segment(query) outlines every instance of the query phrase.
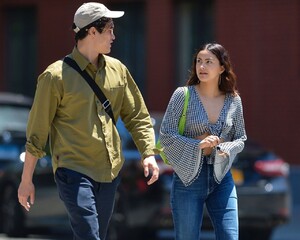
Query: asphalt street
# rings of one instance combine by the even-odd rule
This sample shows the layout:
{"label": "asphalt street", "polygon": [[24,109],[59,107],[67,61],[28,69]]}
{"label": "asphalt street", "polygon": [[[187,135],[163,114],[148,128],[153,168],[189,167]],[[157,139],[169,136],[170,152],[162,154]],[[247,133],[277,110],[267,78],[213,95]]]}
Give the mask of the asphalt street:
{"label": "asphalt street", "polygon": [[299,240],[300,238],[300,193],[299,189],[300,173],[300,166],[292,166],[291,169],[290,179],[292,191],[292,199],[293,203],[292,208],[292,217],[291,221],[287,224],[277,228],[274,232],[271,240]]}
{"label": "asphalt street", "polygon": [[[292,166],[291,168],[290,181],[291,183],[293,204],[292,209],[292,216],[291,220],[288,224],[278,227],[273,233],[271,240],[300,240],[300,193],[298,184],[300,180],[300,166]],[[18,238],[16,239],[12,238],[8,238],[0,234],[0,239],[2,240],[6,239],[7,240],[68,240],[72,239],[69,234],[61,235],[57,236],[52,234],[43,235],[36,233],[38,234],[32,235],[25,239]],[[157,239],[152,240],[173,240],[172,233],[168,232],[164,232],[166,233],[162,233],[161,238]],[[204,232],[204,239],[200,240],[215,240],[214,236],[212,232]]]}

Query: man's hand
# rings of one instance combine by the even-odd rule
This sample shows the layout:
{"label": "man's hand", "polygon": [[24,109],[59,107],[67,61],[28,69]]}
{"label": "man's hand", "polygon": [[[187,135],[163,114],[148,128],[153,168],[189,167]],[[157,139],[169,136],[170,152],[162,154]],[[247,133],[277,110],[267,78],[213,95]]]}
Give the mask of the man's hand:
{"label": "man's hand", "polygon": [[150,179],[147,183],[149,185],[150,185],[156,181],[158,180],[159,176],[159,169],[154,156],[150,156],[144,159],[142,164],[144,169],[144,173],[145,177],[148,177],[149,175],[149,170],[153,171],[152,172],[152,175]]}
{"label": "man's hand", "polygon": [[31,154],[27,150],[25,156],[25,161],[24,163],[22,176],[20,186],[19,184],[18,195],[19,202],[28,212],[30,209],[31,205],[35,204],[34,203],[35,197],[35,188],[33,183],[32,182],[32,178],[35,167],[38,160],[39,159],[35,157]]}
{"label": "man's hand", "polygon": [[34,184],[30,181],[31,182],[27,182],[21,181],[20,186],[19,184],[18,195],[19,202],[28,212],[30,209],[31,205],[35,204],[34,203],[35,197],[35,189]]}

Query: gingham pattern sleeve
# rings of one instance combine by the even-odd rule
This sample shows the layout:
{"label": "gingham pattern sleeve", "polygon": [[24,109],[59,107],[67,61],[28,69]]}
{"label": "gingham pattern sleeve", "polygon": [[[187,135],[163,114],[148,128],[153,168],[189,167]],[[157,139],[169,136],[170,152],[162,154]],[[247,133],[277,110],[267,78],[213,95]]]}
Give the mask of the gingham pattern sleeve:
{"label": "gingham pattern sleeve", "polygon": [[[229,107],[226,117],[225,125],[222,130],[221,134],[221,138],[225,139],[225,142],[218,145],[217,151],[215,155],[214,166],[214,176],[216,181],[220,182],[231,167],[234,159],[235,159],[236,155],[242,151],[244,147],[244,142],[247,138],[245,128],[243,113],[242,102],[240,96],[235,96],[232,101]],[[224,152],[229,156],[225,157],[218,154],[218,150]]]}
{"label": "gingham pattern sleeve", "polygon": [[161,126],[160,132],[160,136],[161,144],[164,149],[164,152],[170,164],[173,168],[176,173],[185,185],[190,185],[197,176],[199,168],[201,168],[201,156],[202,152],[199,148],[200,141],[195,139],[179,135],[178,130],[179,119],[181,115],[183,110],[184,100],[184,91],[183,87],[178,87],[174,92],[170,100],[163,119]]}

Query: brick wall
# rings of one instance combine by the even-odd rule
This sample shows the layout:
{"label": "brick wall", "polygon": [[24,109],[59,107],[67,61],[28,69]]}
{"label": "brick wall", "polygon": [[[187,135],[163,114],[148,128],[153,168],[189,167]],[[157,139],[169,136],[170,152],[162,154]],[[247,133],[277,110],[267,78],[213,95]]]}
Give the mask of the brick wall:
{"label": "brick wall", "polygon": [[[228,49],[237,74],[239,79],[238,85],[243,101],[247,132],[249,137],[258,141],[267,147],[273,149],[289,162],[299,164],[298,151],[300,127],[298,123],[300,116],[300,100],[298,94],[300,87],[300,0],[294,0],[278,0],[215,0],[215,12],[216,40]],[[175,0],[144,0],[147,5],[147,84],[147,103],[150,110],[163,111],[174,88],[172,65],[169,60],[173,58],[173,49],[175,42],[173,17]],[[1,13],[5,6],[24,5],[32,4],[38,8],[38,69],[39,73],[50,63],[72,50],[74,42],[70,24],[74,11],[85,1],[33,0],[1,0],[0,7],[0,26],[3,30],[4,24]],[[5,60],[0,56],[0,71],[2,79]],[[108,5],[114,2],[119,2],[123,0],[103,0],[102,2]],[[4,49],[3,38],[0,38],[0,54]],[[5,83],[0,78],[0,89],[5,89]],[[163,17],[164,21],[158,21],[158,16]],[[159,79],[165,79],[167,82],[160,82]],[[156,109],[161,105],[161,109]]]}
{"label": "brick wall", "polygon": [[216,27],[217,39],[228,49],[238,77],[238,84],[244,105],[244,111],[248,136],[257,140],[264,145],[275,150],[284,158],[291,163],[300,163],[298,153],[300,126],[298,122],[300,117],[300,101],[299,97],[300,81],[300,17],[300,0],[291,0],[287,2],[283,0],[251,0],[244,1],[236,0],[218,1],[216,3]]}

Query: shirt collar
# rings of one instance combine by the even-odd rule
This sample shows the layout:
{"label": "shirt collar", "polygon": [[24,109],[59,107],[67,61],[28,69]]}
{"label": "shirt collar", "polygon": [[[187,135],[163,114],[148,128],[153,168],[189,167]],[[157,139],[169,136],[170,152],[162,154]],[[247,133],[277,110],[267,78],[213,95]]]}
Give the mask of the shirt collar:
{"label": "shirt collar", "polygon": [[[76,61],[82,71],[86,69],[90,63],[78,50],[76,46],[73,49],[72,54],[71,54],[73,59]],[[106,63],[104,56],[101,54],[99,54],[98,61],[99,61],[98,63],[99,69],[101,69],[105,67]]]}

